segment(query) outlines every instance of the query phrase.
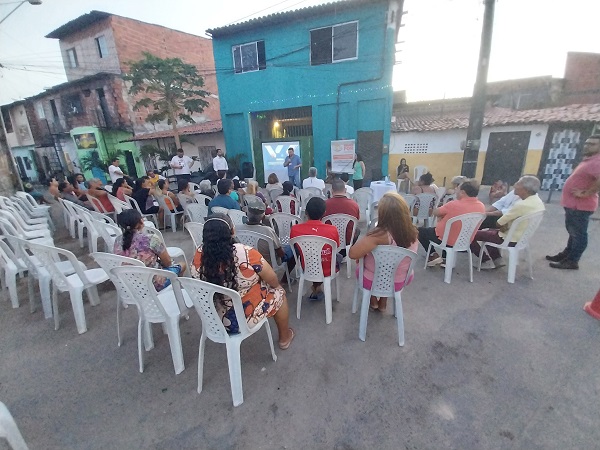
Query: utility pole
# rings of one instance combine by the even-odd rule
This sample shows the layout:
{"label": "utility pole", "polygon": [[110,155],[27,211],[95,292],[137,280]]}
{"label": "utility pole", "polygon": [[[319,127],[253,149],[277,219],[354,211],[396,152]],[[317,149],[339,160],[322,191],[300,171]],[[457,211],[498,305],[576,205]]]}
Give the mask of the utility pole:
{"label": "utility pole", "polygon": [[474,177],[476,173],[486,101],[486,95],[487,79],[491,49],[494,16],[495,0],[484,0],[485,7],[477,72],[476,80],[473,93],[468,127],[461,174],[470,178]]}

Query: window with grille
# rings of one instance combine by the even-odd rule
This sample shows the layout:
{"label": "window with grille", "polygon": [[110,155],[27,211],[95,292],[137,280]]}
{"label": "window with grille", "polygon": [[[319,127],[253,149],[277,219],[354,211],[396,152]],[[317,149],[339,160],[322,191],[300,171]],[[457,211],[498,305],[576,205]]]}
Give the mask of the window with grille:
{"label": "window with grille", "polygon": [[404,153],[411,154],[423,154],[428,153],[428,143],[411,144],[407,143],[405,144],[404,145]]}

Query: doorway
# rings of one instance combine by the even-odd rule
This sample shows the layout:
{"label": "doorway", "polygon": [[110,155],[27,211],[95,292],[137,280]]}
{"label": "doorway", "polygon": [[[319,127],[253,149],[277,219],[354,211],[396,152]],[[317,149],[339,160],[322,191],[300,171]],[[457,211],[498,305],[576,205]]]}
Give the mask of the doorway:
{"label": "doorway", "polygon": [[125,151],[122,153],[124,153],[127,170],[128,175],[134,178],[137,178],[137,170],[132,152],[130,151]]}
{"label": "doorway", "polygon": [[356,152],[361,155],[366,166],[366,172],[364,175],[366,181],[377,181],[383,179],[382,169],[383,135],[382,129],[377,131],[357,131],[357,139]]}
{"label": "doorway", "polygon": [[500,179],[511,185],[515,183],[521,177],[526,157],[530,139],[531,131],[522,131],[520,132],[500,132],[490,133],[486,155],[483,175],[482,180],[482,184],[489,185]]}

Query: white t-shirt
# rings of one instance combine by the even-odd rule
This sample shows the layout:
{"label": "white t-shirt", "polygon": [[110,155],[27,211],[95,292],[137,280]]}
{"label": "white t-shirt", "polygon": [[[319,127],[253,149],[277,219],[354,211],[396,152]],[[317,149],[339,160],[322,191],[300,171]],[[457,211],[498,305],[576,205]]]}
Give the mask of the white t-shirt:
{"label": "white t-shirt", "polygon": [[184,154],[181,158],[177,155],[174,156],[170,163],[176,167],[173,167],[175,175],[191,174],[190,168],[194,161],[188,156]]}
{"label": "white t-shirt", "polygon": [[502,212],[502,214],[506,214],[514,204],[520,201],[522,199],[514,193],[514,190],[511,190],[510,192],[492,204],[493,207]]}
{"label": "white t-shirt", "polygon": [[216,171],[222,170],[227,171],[228,169],[228,165],[225,157],[221,156],[216,156],[213,160],[213,169]]}
{"label": "white t-shirt", "polygon": [[112,183],[114,184],[118,179],[123,177],[123,173],[119,167],[111,164],[108,169],[110,178]]}
{"label": "white t-shirt", "polygon": [[352,195],[354,192],[354,188],[351,186],[347,184],[346,183],[345,189],[346,193],[350,195]]}
{"label": "white t-shirt", "polygon": [[318,188],[322,190],[325,188],[325,184],[324,180],[319,179],[315,177],[309,177],[303,180],[303,188],[305,189],[308,187],[314,187]]}

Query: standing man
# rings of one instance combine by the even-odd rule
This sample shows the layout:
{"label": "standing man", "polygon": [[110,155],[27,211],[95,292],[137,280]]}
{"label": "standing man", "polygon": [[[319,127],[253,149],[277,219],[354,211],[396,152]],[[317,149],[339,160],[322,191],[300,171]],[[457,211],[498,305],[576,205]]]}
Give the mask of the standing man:
{"label": "standing man", "polygon": [[113,185],[115,183],[117,179],[122,178],[124,175],[120,168],[119,167],[120,163],[119,159],[115,157],[111,162],[111,164],[108,169],[111,182]]}
{"label": "standing man", "polygon": [[213,168],[217,175],[218,179],[222,179],[227,176],[228,166],[227,162],[224,156],[224,153],[222,149],[217,149],[217,156],[213,160]]}
{"label": "standing man", "polygon": [[587,231],[590,217],[598,207],[598,193],[600,189],[600,135],[596,134],[591,136],[585,141],[583,149],[583,159],[565,182],[562,193],[561,203],[565,211],[565,225],[569,236],[566,248],[556,255],[547,255],[546,259],[551,261],[550,267],[560,269],[579,269],[578,263],[587,246],[588,240],[588,235]]}
{"label": "standing man", "polygon": [[297,187],[302,188],[300,181],[300,170],[302,163],[300,157],[294,153],[294,150],[291,146],[288,150],[288,156],[285,160],[283,166],[288,168],[288,173],[289,181]]}
{"label": "standing man", "polygon": [[194,162],[189,156],[185,155],[183,149],[179,148],[176,155],[172,159],[170,163],[170,167],[174,169],[174,175],[176,176],[178,184],[178,190],[181,183],[184,180],[189,182],[191,178],[191,168]]}

